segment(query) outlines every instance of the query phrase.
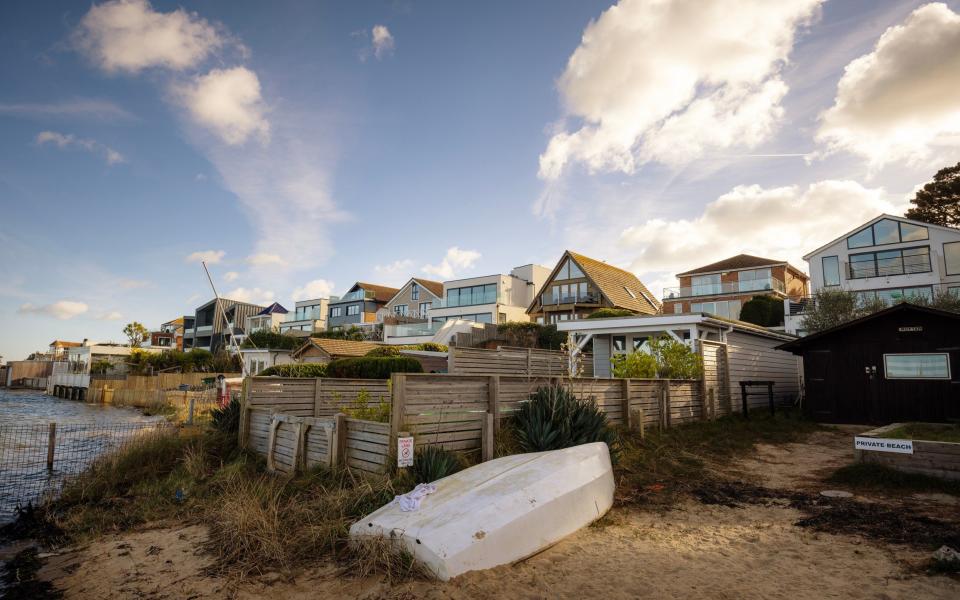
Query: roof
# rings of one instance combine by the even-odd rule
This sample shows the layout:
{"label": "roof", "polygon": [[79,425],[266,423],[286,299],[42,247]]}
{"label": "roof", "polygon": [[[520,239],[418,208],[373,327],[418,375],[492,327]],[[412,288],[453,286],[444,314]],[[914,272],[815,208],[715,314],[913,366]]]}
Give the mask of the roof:
{"label": "roof", "polygon": [[[645,314],[654,314],[660,311],[660,303],[644,284],[632,273],[601,261],[567,250],[554,268],[547,280],[552,281],[566,257],[572,258],[578,265],[583,272],[597,287],[602,294],[617,308],[622,308]],[[533,308],[532,304],[528,312]]]}
{"label": "roof", "polygon": [[82,346],[82,342],[74,342],[58,340],[55,340],[49,345],[56,348],[78,347]]}
{"label": "roof", "polygon": [[890,219],[913,224],[924,227],[938,229],[951,232],[960,235],[960,230],[953,227],[938,225],[900,216],[884,213],[852,229],[811,251],[804,255],[803,259],[807,261],[812,257],[832,245],[861,230],[866,228],[883,219]]}
{"label": "roof", "polygon": [[[766,258],[745,254],[738,254],[738,255],[728,258],[700,267],[677,274],[677,277],[690,275],[757,268],[779,265],[786,265],[802,275],[802,271],[800,271],[785,261]],[[807,277],[804,273],[802,277]]]}
{"label": "roof", "polygon": [[294,357],[299,356],[303,351],[312,346],[321,350],[333,357],[358,357],[366,355],[368,352],[382,345],[381,344],[372,342],[333,339],[325,338],[315,338],[311,337],[305,343],[293,353]]}
{"label": "roof", "polygon": [[184,325],[184,317],[182,316],[169,321],[162,323],[162,325],[180,325],[180,326]]}
{"label": "roof", "polygon": [[[381,285],[362,282],[357,281],[348,291],[348,294],[357,289],[361,289],[373,292],[375,301],[387,303],[400,289]],[[344,301],[342,297],[338,300],[330,300],[331,304]]]}
{"label": "roof", "polygon": [[679,327],[704,323],[783,341],[796,339],[796,336],[742,321],[720,317],[709,313],[696,312],[691,313],[644,315],[561,321],[557,323],[558,330],[563,331],[620,330],[626,331],[632,328],[647,327]]}
{"label": "roof", "polygon": [[784,350],[799,354],[806,345],[836,334],[865,324],[884,317],[902,312],[922,313],[960,321],[960,313],[956,313],[928,307],[912,304],[908,302],[902,302],[893,306],[858,319],[791,341],[780,346],[776,349]]}
{"label": "roof", "polygon": [[435,281],[418,278],[412,278],[412,280],[416,282],[429,291],[434,295],[439,298],[443,296],[443,283]]}
{"label": "roof", "polygon": [[263,315],[278,314],[286,314],[290,312],[277,302],[276,301],[259,312],[258,311],[257,316]]}

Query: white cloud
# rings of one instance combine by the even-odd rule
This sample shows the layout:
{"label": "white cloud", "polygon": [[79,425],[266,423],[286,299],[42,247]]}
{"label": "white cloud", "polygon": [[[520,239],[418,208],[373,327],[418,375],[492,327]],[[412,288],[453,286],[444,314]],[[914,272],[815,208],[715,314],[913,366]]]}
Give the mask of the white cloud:
{"label": "white cloud", "polygon": [[181,8],[168,13],[156,12],[147,0],[116,0],[93,5],[80,22],[73,38],[75,45],[96,65],[105,71],[136,73],[146,68],[159,67],[174,70],[182,70],[196,66],[225,43],[217,28],[204,19]]}
{"label": "white cloud", "polygon": [[588,25],[558,84],[573,131],[560,126],[540,158],[539,177],[555,181],[572,161],[584,163],[590,171],[632,171],[650,160],[675,166],[689,162],[711,149],[722,149],[737,145],[752,147],[769,138],[782,114],[780,102],[788,90],[779,73],[792,48],[797,29],[814,19],[822,0],[796,0],[773,2],[766,0],[622,0]]}
{"label": "white cloud", "polygon": [[68,101],[49,103],[0,103],[0,114],[46,119],[53,117],[86,117],[100,120],[121,121],[128,121],[135,120],[134,115],[112,102],[108,101],[91,99],[76,99]]}
{"label": "white cloud", "polygon": [[48,305],[36,306],[29,303],[21,305],[17,312],[21,314],[36,314],[34,315],[53,317],[62,320],[67,320],[83,314],[88,311],[88,305],[82,302],[69,300],[61,300]]}
{"label": "white cloud", "polygon": [[262,305],[266,305],[272,303],[275,297],[274,292],[257,287],[251,288],[239,287],[227,292],[221,297],[226,299]]}
{"label": "white cloud", "polygon": [[335,288],[334,282],[324,279],[317,279],[307,282],[304,286],[296,288],[293,293],[293,300],[297,301],[320,298],[329,298]]}
{"label": "white cloud", "polygon": [[414,268],[414,261],[410,259],[400,259],[391,263],[383,265],[374,265],[374,273],[378,283],[389,285],[399,285],[405,282],[412,276],[412,272]]}
{"label": "white cloud", "polygon": [[462,250],[455,246],[448,249],[442,261],[437,265],[425,265],[422,269],[423,272],[444,280],[450,279],[459,274],[472,268],[476,262],[482,255],[478,252],[473,250]]}
{"label": "white cloud", "polygon": [[384,25],[377,24],[371,29],[371,39],[374,56],[379,60],[385,55],[393,51],[395,45],[395,41],[389,29]]}
{"label": "white cloud", "polygon": [[264,253],[256,253],[247,257],[246,262],[253,266],[262,266],[275,265],[282,266],[287,264],[285,260],[278,254]]}
{"label": "white cloud", "polygon": [[189,84],[178,86],[175,91],[195,122],[213,131],[221,140],[230,145],[242,144],[253,134],[265,141],[269,136],[270,125],[265,116],[266,106],[261,95],[261,87],[257,74],[243,66],[226,69],[215,69],[206,74],[195,77]]}
{"label": "white cloud", "polygon": [[226,253],[221,250],[206,250],[204,251],[197,251],[190,254],[185,258],[185,262],[191,263],[194,262],[205,262],[208,264],[216,264],[221,262]]}
{"label": "white cloud", "polygon": [[102,153],[108,165],[112,165],[126,162],[124,157],[118,152],[107,146],[92,139],[83,138],[79,138],[71,134],[65,134],[53,131],[42,131],[37,136],[35,140],[36,144],[40,146],[50,144],[55,146],[60,149],[77,148],[87,151],[97,153]]}
{"label": "white cloud", "polygon": [[240,276],[238,272],[232,271],[227,271],[223,276],[223,280],[226,282],[231,282],[237,280]]}
{"label": "white cloud", "polygon": [[116,321],[124,319],[123,314],[118,311],[111,311],[109,312],[100,314],[96,318],[99,320],[112,321]]}
{"label": "white cloud", "polygon": [[902,198],[892,198],[879,188],[866,188],[856,182],[828,180],[812,184],[805,189],[795,186],[764,188],[758,185],[738,186],[706,205],[703,213],[692,219],[663,220],[656,219],[622,230],[620,244],[633,258],[630,268],[665,285],[676,285],[673,274],[741,253],[788,261],[795,266],[806,269],[802,256],[858,225],[883,213],[901,214],[908,204]]}
{"label": "white cloud", "polygon": [[904,162],[916,164],[928,158],[937,146],[960,147],[960,31],[960,16],[940,2],[919,7],[901,24],[888,28],[877,41],[873,51],[850,62],[838,84],[834,105],[822,114],[817,140],[825,145],[827,152],[847,151],[867,158],[872,169],[876,170],[889,163]]}

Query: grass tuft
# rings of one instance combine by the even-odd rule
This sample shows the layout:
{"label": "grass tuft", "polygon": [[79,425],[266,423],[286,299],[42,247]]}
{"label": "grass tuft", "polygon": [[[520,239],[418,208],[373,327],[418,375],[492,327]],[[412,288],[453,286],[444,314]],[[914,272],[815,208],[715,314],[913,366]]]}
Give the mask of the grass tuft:
{"label": "grass tuft", "polygon": [[826,481],[831,484],[836,484],[858,489],[870,489],[888,491],[894,490],[909,493],[944,493],[960,496],[960,481],[943,479],[917,473],[911,473],[900,471],[884,465],[867,463],[857,463],[842,467],[829,476]]}

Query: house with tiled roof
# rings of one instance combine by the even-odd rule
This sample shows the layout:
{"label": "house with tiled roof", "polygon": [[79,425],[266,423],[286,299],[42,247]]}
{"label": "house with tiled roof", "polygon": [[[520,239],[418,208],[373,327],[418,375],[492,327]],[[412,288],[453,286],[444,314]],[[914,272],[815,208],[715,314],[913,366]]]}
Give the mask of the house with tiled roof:
{"label": "house with tiled roof", "polygon": [[375,348],[382,345],[374,342],[309,337],[304,344],[292,353],[291,357],[295,362],[312,363],[328,363],[334,359],[362,357]]}
{"label": "house with tiled roof", "polygon": [[433,302],[443,297],[443,283],[415,277],[407,281],[388,302],[385,307],[388,316],[393,316],[402,320],[419,321],[426,322]]}
{"label": "house with tiled roof", "polygon": [[399,292],[398,288],[363,282],[356,282],[344,295],[338,298],[331,298],[328,304],[328,312],[327,325],[328,329],[348,327],[352,325],[360,326],[376,324],[378,320],[377,313]]}
{"label": "house with tiled roof", "polygon": [[803,272],[785,261],[754,256],[746,254],[741,254],[676,274],[680,286],[665,289],[663,296],[663,310],[664,314],[706,313],[732,319],[739,319],[742,305],[756,296],[771,296],[781,300],[788,298],[797,300],[809,294],[809,277]]}
{"label": "house with tiled roof", "polygon": [[49,353],[54,360],[62,358],[66,356],[69,348],[74,348],[82,346],[82,342],[75,342],[60,340],[54,340],[49,346]]}
{"label": "house with tiled roof", "polygon": [[254,314],[246,317],[244,328],[245,333],[248,334],[263,330],[272,331],[278,331],[281,323],[285,320],[286,316],[289,312],[286,308],[277,302],[273,303]]}
{"label": "house with tiled roof", "polygon": [[562,256],[527,310],[527,314],[539,323],[555,323],[561,321],[582,319],[602,308],[626,309],[636,314],[656,314],[660,312],[660,303],[650,291],[633,273],[598,260],[567,250]]}

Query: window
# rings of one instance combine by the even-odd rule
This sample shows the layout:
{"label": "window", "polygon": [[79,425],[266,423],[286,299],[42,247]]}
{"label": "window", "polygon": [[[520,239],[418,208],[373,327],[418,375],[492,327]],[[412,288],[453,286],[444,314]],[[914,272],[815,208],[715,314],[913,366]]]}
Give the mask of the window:
{"label": "window", "polygon": [[352,316],[359,315],[360,311],[360,304],[352,304],[347,307],[347,315]]}
{"label": "window", "polygon": [[507,314],[502,312],[498,314],[498,323],[502,324],[507,322]]}
{"label": "window", "polygon": [[922,240],[928,239],[928,229],[925,227],[901,222],[900,227],[901,241],[906,242]]}
{"label": "window", "polygon": [[420,292],[419,285],[415,282],[411,284],[411,300],[419,300],[419,296]]}
{"label": "window", "polygon": [[759,291],[772,289],[772,273],[770,268],[764,269],[757,269],[738,272],[739,288],[741,292]]}
{"label": "window", "polygon": [[711,274],[692,277],[692,295],[696,296],[703,295],[712,295],[721,293],[721,289],[720,274]]}
{"label": "window", "polygon": [[399,304],[394,306],[394,313],[399,316],[408,316],[408,305],[404,304]]}
{"label": "window", "polygon": [[731,301],[722,301],[698,303],[691,303],[691,312],[702,312],[726,318],[739,319],[741,303],[738,299]]}
{"label": "window", "polygon": [[331,307],[330,312],[330,316],[333,317],[341,317],[343,314],[343,307],[336,306],[338,307]]}
{"label": "window", "polygon": [[851,254],[849,266],[851,279],[929,272],[931,271],[930,255],[928,246],[856,254]]}
{"label": "window", "polygon": [[632,345],[633,351],[639,351],[648,338],[646,337],[632,337]]}
{"label": "window", "polygon": [[840,286],[840,275],[839,260],[838,256],[827,256],[822,258],[823,276],[825,286]]}
{"label": "window", "polygon": [[847,248],[858,248],[870,246],[924,240],[928,239],[928,228],[921,226],[888,219],[883,219],[873,225],[854,234],[847,238]]}
{"label": "window", "polygon": [[613,352],[625,352],[626,346],[626,336],[612,336]]}
{"label": "window", "polygon": [[556,277],[553,279],[560,280],[581,278],[585,276],[582,271],[573,260],[567,259],[558,271]]}
{"label": "window", "polygon": [[677,314],[681,314],[683,311],[683,307],[682,303],[678,303],[674,304],[674,313]]}
{"label": "window", "polygon": [[885,375],[887,379],[950,379],[949,353],[931,353],[929,354],[884,354],[884,361]]}
{"label": "window", "polygon": [[960,242],[943,243],[943,252],[945,264],[945,273],[948,275],[955,275],[960,274]]}
{"label": "window", "polygon": [[857,248],[870,246],[874,245],[873,240],[873,232],[872,228],[867,228],[860,231],[847,238],[847,248]]}
{"label": "window", "polygon": [[947,289],[948,293],[952,294],[956,296],[960,297],[960,286],[954,286]]}
{"label": "window", "polygon": [[419,306],[419,316],[424,319],[429,313],[430,309],[432,305],[430,302],[421,302]]}
{"label": "window", "polygon": [[447,307],[465,306],[496,303],[497,299],[497,284],[487,284],[460,288],[455,288],[447,290]]}
{"label": "window", "polygon": [[625,291],[630,295],[630,297],[636,300],[637,298],[636,294],[630,289],[628,287],[624,286],[623,286]]}

